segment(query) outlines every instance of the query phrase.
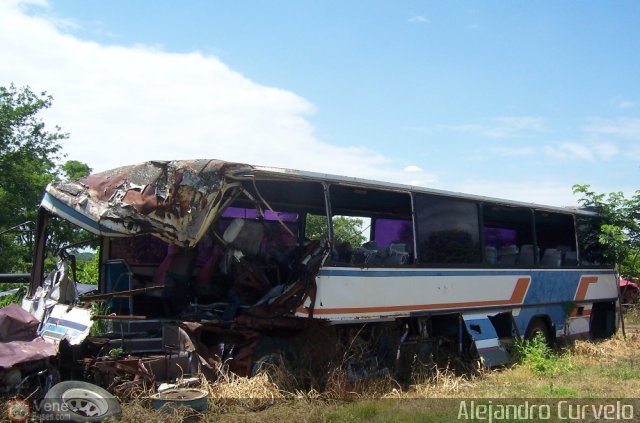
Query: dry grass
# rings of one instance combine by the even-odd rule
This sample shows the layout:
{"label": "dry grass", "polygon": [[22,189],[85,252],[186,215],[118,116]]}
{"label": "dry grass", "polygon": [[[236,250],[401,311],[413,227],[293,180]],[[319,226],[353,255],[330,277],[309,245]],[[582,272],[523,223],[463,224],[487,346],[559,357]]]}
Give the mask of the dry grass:
{"label": "dry grass", "polygon": [[610,339],[599,341],[576,341],[572,346],[570,350],[577,359],[589,363],[604,362],[634,356],[640,349],[640,334],[635,331],[628,332],[625,340],[620,333]]}
{"label": "dry grass", "polygon": [[[123,405],[123,421],[132,422],[164,421],[174,423],[186,421],[251,422],[272,422],[276,423],[295,422],[326,422],[329,414],[336,413],[340,416],[340,410],[349,404],[365,404],[371,401],[398,399],[405,400],[461,395],[474,387],[474,381],[485,373],[477,368],[470,373],[462,374],[451,366],[439,367],[432,363],[416,365],[412,384],[405,389],[389,376],[366,380],[350,381],[343,369],[337,368],[330,372],[325,389],[321,392],[312,389],[307,391],[282,389],[282,386],[296,386],[295,381],[291,381],[291,374],[279,366],[268,367],[252,378],[240,377],[219,368],[220,379],[213,382],[202,379],[201,388],[209,391],[208,409],[206,414],[186,409],[172,410],[165,412],[150,409],[148,397],[151,393],[138,393]],[[342,421],[341,417],[336,417],[337,421]]]}
{"label": "dry grass", "polygon": [[[569,355],[573,364],[558,374],[540,375],[523,364],[497,370],[487,370],[476,364],[461,370],[456,362],[440,366],[430,363],[413,363],[411,370],[411,384],[402,386],[389,376],[350,382],[345,372],[338,366],[328,373],[323,390],[301,389],[301,383],[282,366],[271,366],[252,378],[239,377],[222,368],[218,369],[219,376],[216,381],[201,380],[201,387],[209,392],[208,408],[205,414],[184,408],[168,412],[151,410],[149,397],[153,393],[140,390],[130,392],[122,404],[123,414],[122,421],[145,423],[159,421],[172,423],[185,422],[271,422],[275,423],[302,422],[314,423],[347,421],[356,422],[394,421],[402,417],[403,421],[423,421],[431,419],[435,403],[415,400],[450,398],[536,398],[562,397],[585,398],[616,397],[640,397],[640,362],[636,359],[640,346],[640,332],[628,330],[626,339],[619,335],[605,341],[578,341],[566,348],[565,354]],[[6,420],[5,410],[1,410],[2,420]],[[450,421],[445,418],[436,421]]]}

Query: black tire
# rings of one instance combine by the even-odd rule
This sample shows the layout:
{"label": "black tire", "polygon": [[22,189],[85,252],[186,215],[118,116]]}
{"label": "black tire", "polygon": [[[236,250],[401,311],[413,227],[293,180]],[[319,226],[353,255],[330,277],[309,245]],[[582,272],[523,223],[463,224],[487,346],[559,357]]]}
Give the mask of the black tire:
{"label": "black tire", "polygon": [[66,421],[79,423],[84,422],[100,422],[109,417],[121,418],[121,407],[116,398],[106,390],[90,383],[79,381],[66,381],[54,385],[46,394],[40,406],[40,414],[43,421]]}
{"label": "black tire", "polygon": [[544,337],[545,342],[549,347],[553,347],[554,343],[554,338],[548,325],[543,319],[539,318],[534,318],[530,323],[525,334],[525,339],[530,341],[540,334]]}
{"label": "black tire", "polygon": [[256,375],[261,371],[267,371],[269,374],[269,368],[272,368],[281,366],[286,369],[294,359],[294,355],[290,341],[286,339],[270,337],[264,336],[258,343],[255,348],[253,356],[253,363],[251,367],[249,376],[252,377]]}

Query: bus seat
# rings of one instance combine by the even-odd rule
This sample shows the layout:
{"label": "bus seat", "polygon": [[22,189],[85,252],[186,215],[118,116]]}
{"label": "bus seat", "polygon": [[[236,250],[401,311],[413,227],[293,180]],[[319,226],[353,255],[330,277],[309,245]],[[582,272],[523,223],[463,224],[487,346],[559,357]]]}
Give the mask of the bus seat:
{"label": "bus seat", "polygon": [[236,218],[231,223],[225,231],[223,235],[224,241],[241,251],[243,254],[254,257],[258,255],[264,236],[265,229],[263,224],[259,221]]}
{"label": "bus seat", "polygon": [[398,265],[407,264],[409,260],[409,253],[407,250],[407,245],[403,243],[391,243],[388,248],[388,252],[387,256],[384,260],[384,264],[393,265]]}
{"label": "bus seat", "polygon": [[335,255],[334,259],[338,262],[343,263],[350,263],[353,257],[353,253],[351,245],[347,242],[343,242],[337,245],[336,245],[334,249]]}
{"label": "bus seat", "polygon": [[498,253],[496,248],[492,246],[486,246],[485,249],[485,259],[487,264],[496,264],[498,260]]}
{"label": "bus seat", "polygon": [[578,265],[578,261],[577,252],[575,251],[568,251],[564,252],[564,260],[563,265],[566,266],[576,266]]}
{"label": "bus seat", "polygon": [[531,244],[523,244],[520,249],[519,256],[518,254],[517,264],[526,265],[532,265],[535,263],[534,254],[534,246]]}
{"label": "bus seat", "polygon": [[224,255],[221,248],[216,245],[213,248],[209,256],[203,265],[202,265],[197,274],[193,286],[197,294],[205,294],[209,292],[211,283],[213,279],[213,275],[219,271],[219,264]]}
{"label": "bus seat", "polygon": [[513,245],[509,245],[500,247],[498,256],[498,260],[500,264],[508,265],[515,264],[517,259],[519,250],[517,246],[512,244]]}
{"label": "bus seat", "polygon": [[370,241],[365,243],[355,251],[353,258],[353,264],[361,264],[363,265],[376,263],[382,260],[378,260],[381,256],[380,253],[381,251],[379,245],[374,241]]}
{"label": "bus seat", "polygon": [[544,252],[541,262],[543,266],[557,267],[561,267],[562,257],[562,252],[554,248],[547,248]]}

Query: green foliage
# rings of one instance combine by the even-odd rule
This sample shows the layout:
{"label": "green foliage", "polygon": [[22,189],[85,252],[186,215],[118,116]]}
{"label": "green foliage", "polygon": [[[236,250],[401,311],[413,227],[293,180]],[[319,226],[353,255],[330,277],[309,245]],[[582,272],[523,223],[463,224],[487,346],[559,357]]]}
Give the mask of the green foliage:
{"label": "green foliage", "polygon": [[314,215],[308,214],[306,218],[305,238],[316,240],[318,239],[327,238],[328,230],[327,218],[323,215]]}
{"label": "green foliage", "polygon": [[516,338],[514,344],[514,353],[516,362],[529,368],[536,373],[543,375],[555,375],[565,370],[571,369],[573,365],[569,354],[559,355],[554,352],[546,342],[544,334],[538,332],[532,340],[524,340]]}
{"label": "green foliage", "polygon": [[[334,216],[332,221],[335,245],[346,243],[350,244],[354,249],[358,247],[367,239],[362,235],[363,227],[363,220],[359,218],[340,216]],[[327,220],[326,216],[316,215],[307,215],[306,226],[306,237],[310,239],[319,239],[327,237]]]}
{"label": "green foliage", "polygon": [[363,228],[363,220],[359,218],[340,216],[335,216],[332,221],[335,244],[338,245],[345,243],[349,243],[354,250],[367,240],[362,234]]}
{"label": "green foliage", "polygon": [[[45,92],[35,93],[28,87],[17,88],[13,84],[8,87],[0,87],[0,273],[28,272],[31,266],[35,224],[38,206],[46,185],[62,176],[71,179],[88,175],[91,170],[86,164],[73,160],[68,161],[61,166],[57,165],[63,157],[61,143],[70,136],[66,133],[62,133],[59,127],[48,128],[39,115],[51,106],[53,97]],[[78,240],[78,231],[69,224],[53,224],[50,247],[54,251],[64,245]]]}
{"label": "green foliage", "polygon": [[[51,106],[52,97],[44,92],[38,94],[34,93],[27,87],[19,89],[12,85],[8,88],[0,87],[0,232],[24,222],[34,222],[36,218],[37,208],[45,186],[57,177],[56,161],[60,159],[61,141],[69,137],[58,127],[48,130],[38,114]],[[3,234],[0,240],[0,272],[10,272],[25,271],[25,263],[30,263],[32,236],[31,231],[11,231]]]}
{"label": "green foliage", "polygon": [[621,192],[614,192],[606,194],[592,191],[590,185],[574,185],[573,190],[574,194],[582,195],[579,201],[582,206],[595,211],[601,215],[603,220],[598,236],[598,240],[605,249],[607,255],[620,265],[620,272],[626,276],[635,276],[639,274],[638,259],[640,248],[640,190],[636,191],[629,199]]}
{"label": "green foliage", "polygon": [[[90,336],[99,336],[112,331],[113,327],[112,321],[109,320],[99,319],[94,320],[89,333]],[[110,308],[106,302],[92,302],[91,313],[92,316],[101,315],[108,315],[110,312]]]}
{"label": "green foliage", "polygon": [[78,282],[87,284],[91,284],[98,285],[99,269],[99,254],[95,253],[88,258],[83,257],[83,254],[76,253],[76,258],[77,276]]}
{"label": "green foliage", "polygon": [[[12,303],[20,304],[27,291],[27,285],[21,285],[18,289],[18,291],[12,294],[7,295],[0,297],[0,309]],[[8,290],[13,289],[8,287],[5,284],[2,289]]]}
{"label": "green foliage", "polygon": [[61,165],[61,170],[64,175],[66,179],[73,180],[81,178],[90,174],[92,170],[87,164],[74,160],[70,160]]}

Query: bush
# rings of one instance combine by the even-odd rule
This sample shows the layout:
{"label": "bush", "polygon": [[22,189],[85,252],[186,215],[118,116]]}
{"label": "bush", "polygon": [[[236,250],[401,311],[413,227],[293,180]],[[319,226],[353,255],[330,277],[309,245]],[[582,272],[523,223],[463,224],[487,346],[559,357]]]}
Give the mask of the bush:
{"label": "bush", "polygon": [[552,350],[546,341],[543,333],[537,333],[533,339],[529,340],[524,340],[517,338],[514,345],[514,353],[516,363],[523,365],[540,374],[549,375],[554,375],[559,373],[563,370],[567,370],[573,367],[570,354],[566,352],[559,354]]}

